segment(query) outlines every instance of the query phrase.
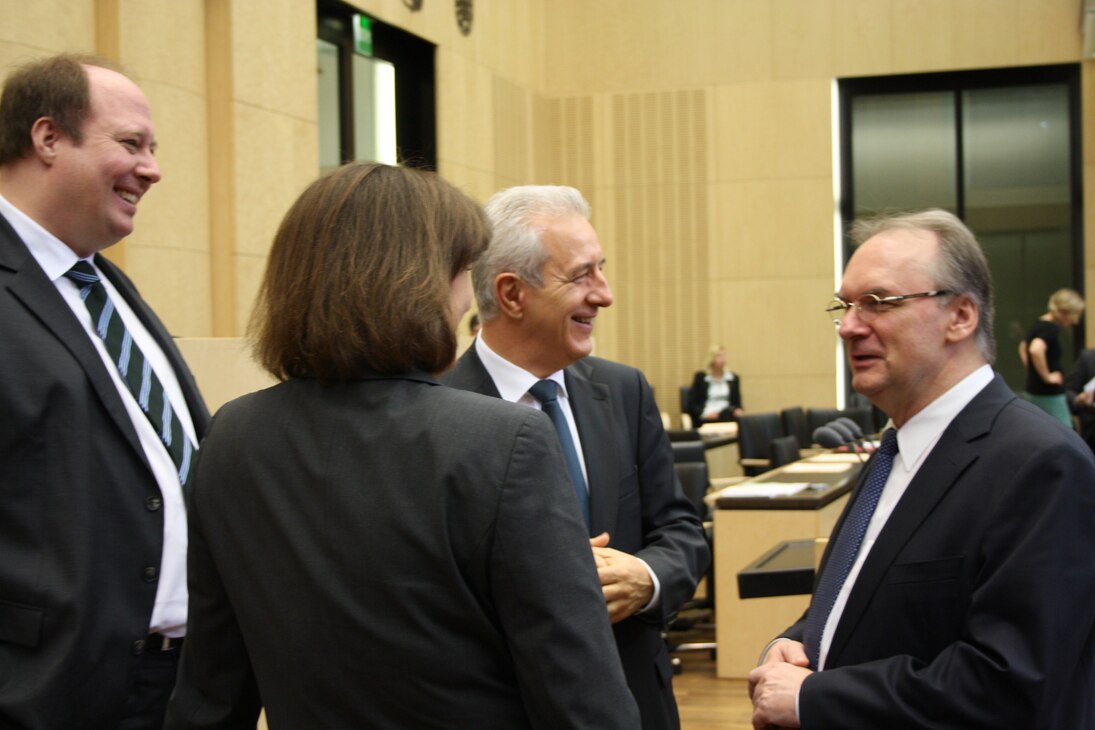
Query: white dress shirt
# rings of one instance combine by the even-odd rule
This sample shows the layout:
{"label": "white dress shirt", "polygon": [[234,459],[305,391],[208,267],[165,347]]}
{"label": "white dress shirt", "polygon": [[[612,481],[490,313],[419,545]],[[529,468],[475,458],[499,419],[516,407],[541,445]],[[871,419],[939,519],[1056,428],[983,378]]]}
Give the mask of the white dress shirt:
{"label": "white dress shirt", "polygon": [[[78,286],[63,275],[80,259],[75,252],[0,195],[0,213],[7,219],[78,320],[102,359],[132,422],[162,495],[164,526],[164,546],[158,581],[157,593],[149,630],[175,638],[185,634],[188,596],[186,580],[187,525],[184,501],[176,467],[166,448],[122,378],[105,345],[94,329],[89,311],[80,296]],[[166,356],[123,297],[90,259],[84,259],[95,269],[123,322],[161,382],[175,414],[189,438],[197,445],[196,432],[178,380]]]}

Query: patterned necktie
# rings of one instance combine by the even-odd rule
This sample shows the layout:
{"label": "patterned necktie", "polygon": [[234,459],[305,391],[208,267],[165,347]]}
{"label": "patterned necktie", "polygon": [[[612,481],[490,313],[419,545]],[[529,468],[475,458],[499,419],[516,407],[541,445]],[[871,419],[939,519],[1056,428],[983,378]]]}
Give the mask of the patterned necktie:
{"label": "patterned necktie", "polygon": [[557,398],[557,384],[550,380],[540,380],[528,391],[541,405],[543,410],[550,418],[558,435],[566,461],[567,469],[576,493],[583,518],[588,530],[590,526],[590,519],[588,499],[588,490],[568,424]]}
{"label": "patterned necktie", "polygon": [[864,536],[883,489],[888,479],[898,447],[896,430],[890,429],[884,434],[881,445],[874,459],[870,473],[834,542],[824,570],[821,575],[808,610],[804,642],[811,667],[817,669],[823,632],[838,595],[854,564]]}
{"label": "patterned necktie", "polygon": [[123,380],[165,446],[177,469],[180,485],[186,486],[195,447],[183,429],[180,421],[175,415],[161,383],[125,326],[106,290],[92,266],[80,260],[64,275],[79,286],[80,295],[90,314],[94,328],[103,341]]}

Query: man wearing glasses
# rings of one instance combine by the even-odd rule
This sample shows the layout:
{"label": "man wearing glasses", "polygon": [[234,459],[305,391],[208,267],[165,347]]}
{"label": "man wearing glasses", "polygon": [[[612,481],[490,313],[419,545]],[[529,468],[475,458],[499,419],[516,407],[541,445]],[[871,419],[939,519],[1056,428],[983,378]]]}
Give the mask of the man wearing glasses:
{"label": "man wearing glasses", "polygon": [[855,387],[893,420],[832,533],[807,614],[767,647],[761,663],[749,676],[755,727],[853,728],[1095,728],[1095,460],[1075,433],[1016,396],[990,367],[994,357],[991,281],[985,257],[971,232],[953,214],[935,210],[856,223],[852,235],[860,245],[846,268],[840,291],[827,310],[846,346]]}

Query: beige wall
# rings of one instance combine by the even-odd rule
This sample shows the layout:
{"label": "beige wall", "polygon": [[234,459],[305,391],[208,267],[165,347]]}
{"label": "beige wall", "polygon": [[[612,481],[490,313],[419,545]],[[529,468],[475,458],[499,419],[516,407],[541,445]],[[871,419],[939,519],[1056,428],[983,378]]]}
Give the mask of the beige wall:
{"label": "beige wall", "polygon": [[[442,174],[483,201],[499,187],[524,182],[568,183],[581,188],[590,199],[607,257],[617,303],[598,320],[597,353],[638,365],[649,374],[665,410],[676,412],[676,387],[689,379],[708,344],[723,342],[744,382],[746,405],[753,411],[835,403],[835,340],[818,310],[834,289],[833,77],[1068,62],[1080,60],[1079,0],[511,0],[477,3],[471,35],[458,32],[452,2],[428,0],[414,13],[400,0],[357,0],[357,7],[437,44],[439,165]],[[174,332],[193,338],[242,334],[274,230],[288,205],[317,172],[314,4],[309,0],[0,0],[0,76],[15,62],[64,50],[114,54],[138,77],[154,108],[164,179],[143,202],[136,233],[113,251]],[[1095,209],[1095,76],[1084,64],[1085,194],[1089,209]],[[1088,216],[1085,277],[1095,277],[1095,223]]]}

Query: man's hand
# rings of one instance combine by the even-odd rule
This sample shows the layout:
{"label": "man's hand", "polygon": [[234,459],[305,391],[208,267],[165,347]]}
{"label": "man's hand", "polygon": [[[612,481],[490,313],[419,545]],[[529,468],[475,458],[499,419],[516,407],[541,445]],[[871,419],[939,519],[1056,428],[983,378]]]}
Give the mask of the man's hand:
{"label": "man's hand", "polygon": [[1075,401],[1078,405],[1086,407],[1091,407],[1095,401],[1095,397],[1093,394],[1086,391],[1081,391],[1076,397]]}
{"label": "man's hand", "polygon": [[757,730],[774,727],[783,728],[796,728],[800,727],[796,709],[798,693],[802,683],[812,672],[805,667],[781,661],[767,661],[777,646],[793,644],[801,648],[799,642],[779,642],[770,650],[765,663],[752,670],[748,676],[751,697],[754,705],[753,726]]}
{"label": "man's hand", "polygon": [[622,621],[635,613],[649,602],[653,593],[653,582],[644,563],[632,555],[607,547],[610,538],[608,533],[604,533],[590,539],[596,566],[605,597],[611,623]]}

